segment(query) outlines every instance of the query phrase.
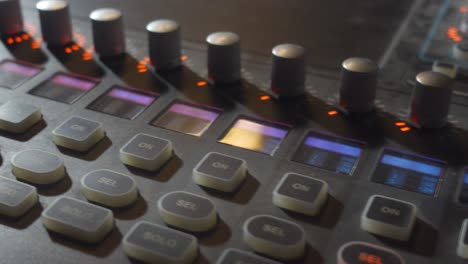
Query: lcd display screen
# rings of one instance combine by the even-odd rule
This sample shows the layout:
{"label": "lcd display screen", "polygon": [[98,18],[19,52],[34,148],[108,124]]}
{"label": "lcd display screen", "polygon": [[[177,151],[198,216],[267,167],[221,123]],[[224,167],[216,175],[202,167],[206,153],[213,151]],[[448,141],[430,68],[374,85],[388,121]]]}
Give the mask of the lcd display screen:
{"label": "lcd display screen", "polygon": [[165,112],[154,120],[151,124],[160,127],[195,136],[201,136],[219,116],[222,110],[203,106],[193,105],[181,102],[174,102]]}
{"label": "lcd display screen", "polygon": [[335,172],[343,174],[351,175],[353,172],[363,151],[365,144],[360,142],[350,140],[316,132],[309,132],[301,145],[294,155],[293,160],[302,163]]}
{"label": "lcd display screen", "polygon": [[130,120],[136,118],[140,114],[150,105],[155,101],[158,96],[157,94],[151,92],[118,86],[113,86],[113,87],[87,107],[89,109]]}
{"label": "lcd display screen", "polygon": [[391,186],[397,188],[405,190],[424,194],[434,196],[437,194],[439,189],[444,170],[444,163],[441,161],[421,156],[386,149],[382,154],[373,175],[373,181]]}
{"label": "lcd display screen", "polygon": [[69,104],[71,104],[75,102],[90,90],[96,86],[98,82],[94,80],[64,73],[57,73],[49,79],[36,87],[29,92],[31,94],[42,97]]}
{"label": "lcd display screen", "polygon": [[281,143],[288,133],[290,127],[284,125],[266,121],[257,121],[240,117],[219,141],[219,142],[230,145],[246,149],[273,155]]}
{"label": "lcd display screen", "polygon": [[39,66],[32,65],[9,60],[5,60],[0,63],[0,86],[11,89],[15,88],[39,73],[43,69]]}

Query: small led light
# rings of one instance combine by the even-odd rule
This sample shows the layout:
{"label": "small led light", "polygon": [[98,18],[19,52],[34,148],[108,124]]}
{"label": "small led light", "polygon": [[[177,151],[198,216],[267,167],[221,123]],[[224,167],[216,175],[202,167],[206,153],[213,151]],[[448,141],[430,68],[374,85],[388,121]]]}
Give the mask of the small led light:
{"label": "small led light", "polygon": [[402,132],[408,132],[412,129],[411,128],[407,126],[405,127],[401,127],[400,130]]}
{"label": "small led light", "polygon": [[182,61],[186,61],[188,58],[188,56],[186,55],[182,55],[181,58]]}
{"label": "small led light", "polygon": [[10,37],[10,38],[7,39],[7,44],[11,45],[14,44],[14,39]]}
{"label": "small led light", "polygon": [[406,122],[405,122],[397,121],[399,122],[395,122],[395,126],[399,127],[403,127],[407,125]]}
{"label": "small led light", "polygon": [[328,111],[328,113],[329,116],[334,116],[338,114],[338,111],[336,110],[332,110]]}
{"label": "small led light", "polygon": [[207,85],[207,82],[205,81],[198,81],[197,84],[198,87],[202,87]]}
{"label": "small led light", "polygon": [[271,99],[271,97],[267,95],[263,95],[265,96],[261,96],[260,99],[262,101],[266,101]]}
{"label": "small led light", "polygon": [[462,13],[468,13],[468,6],[462,6],[459,8],[459,12]]}

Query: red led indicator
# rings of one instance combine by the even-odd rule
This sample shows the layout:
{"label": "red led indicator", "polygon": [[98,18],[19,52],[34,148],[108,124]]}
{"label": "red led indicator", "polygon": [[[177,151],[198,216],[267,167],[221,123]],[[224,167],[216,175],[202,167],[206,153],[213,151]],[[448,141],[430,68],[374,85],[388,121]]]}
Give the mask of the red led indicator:
{"label": "red led indicator", "polygon": [[459,12],[462,13],[468,13],[468,6],[462,6],[459,8]]}
{"label": "red led indicator", "polygon": [[363,263],[370,264],[384,264],[384,263],[381,257],[377,256],[378,255],[370,254],[365,252],[361,252],[359,256],[359,261]]}

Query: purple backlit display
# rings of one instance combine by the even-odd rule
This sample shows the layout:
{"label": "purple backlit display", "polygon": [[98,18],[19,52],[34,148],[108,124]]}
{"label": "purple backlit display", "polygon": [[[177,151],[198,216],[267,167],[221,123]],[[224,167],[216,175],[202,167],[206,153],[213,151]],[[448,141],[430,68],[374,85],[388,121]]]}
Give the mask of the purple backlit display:
{"label": "purple backlit display", "polygon": [[31,65],[17,62],[9,60],[6,60],[0,63],[0,86],[12,89],[17,87],[23,83],[39,73],[43,69],[39,66]]}
{"label": "purple backlit display", "polygon": [[87,91],[93,88],[96,84],[96,82],[86,80],[78,78],[64,74],[60,74],[55,76],[50,80],[53,82],[60,85],[66,86],[71,88],[75,88]]}
{"label": "purple backlit display", "polygon": [[119,86],[113,86],[111,89],[88,106],[88,109],[92,109],[92,110],[131,120],[135,118],[145,110],[150,105],[155,101],[158,96],[157,94],[147,91]]}
{"label": "purple backlit display", "polygon": [[273,155],[281,143],[288,133],[290,127],[284,125],[266,121],[256,121],[243,118],[239,118],[234,124],[218,142],[242,148]]}
{"label": "purple backlit display", "polygon": [[145,106],[147,106],[151,104],[155,99],[155,97],[147,95],[145,95],[141,93],[134,92],[129,90],[125,90],[120,88],[114,88],[108,94],[108,96],[118,99],[124,100],[133,103],[139,104]]}
{"label": "purple backlit display", "polygon": [[75,102],[84,95],[90,90],[96,86],[98,82],[95,80],[84,77],[81,77],[64,73],[56,73],[56,74],[30,91],[29,93],[38,96],[50,99],[56,101],[71,104]]}
{"label": "purple backlit display", "polygon": [[187,103],[175,102],[161,115],[152,122],[153,125],[195,136],[201,136],[219,116],[221,111],[210,107],[192,105]]}

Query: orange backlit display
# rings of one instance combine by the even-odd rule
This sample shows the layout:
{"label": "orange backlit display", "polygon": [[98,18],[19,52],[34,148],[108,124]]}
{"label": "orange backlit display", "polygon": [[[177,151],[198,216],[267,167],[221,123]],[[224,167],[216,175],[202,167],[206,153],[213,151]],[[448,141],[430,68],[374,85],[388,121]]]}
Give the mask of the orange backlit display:
{"label": "orange backlit display", "polygon": [[382,259],[382,258],[376,255],[367,253],[365,252],[361,252],[359,256],[359,261],[363,263],[370,264],[385,264]]}

